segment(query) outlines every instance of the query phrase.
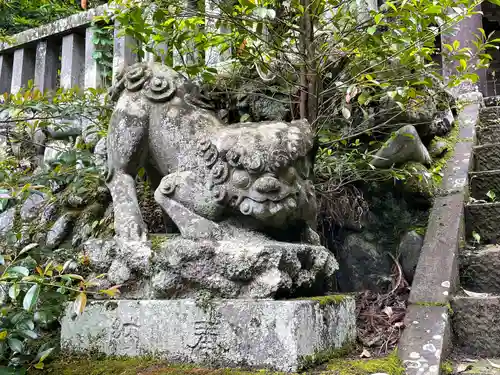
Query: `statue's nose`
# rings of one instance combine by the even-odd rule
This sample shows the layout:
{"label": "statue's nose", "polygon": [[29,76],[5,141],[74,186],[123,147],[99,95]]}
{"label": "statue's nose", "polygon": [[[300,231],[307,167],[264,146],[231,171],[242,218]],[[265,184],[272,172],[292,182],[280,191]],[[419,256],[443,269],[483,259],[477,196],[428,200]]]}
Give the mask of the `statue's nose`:
{"label": "statue's nose", "polygon": [[281,185],[279,181],[279,180],[274,177],[270,176],[264,176],[255,181],[254,186],[254,187],[258,192],[263,194],[268,193],[278,193],[281,189]]}

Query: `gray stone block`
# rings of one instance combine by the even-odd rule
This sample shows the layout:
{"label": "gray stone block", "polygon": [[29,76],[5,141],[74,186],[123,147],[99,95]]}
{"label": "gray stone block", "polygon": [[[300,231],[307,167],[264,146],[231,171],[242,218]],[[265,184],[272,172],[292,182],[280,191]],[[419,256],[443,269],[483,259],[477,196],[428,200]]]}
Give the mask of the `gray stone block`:
{"label": "gray stone block", "polygon": [[476,203],[467,205],[465,210],[466,214],[465,218],[467,235],[470,239],[474,231],[479,234],[481,238],[481,242],[488,243],[497,243],[500,239],[500,222],[498,219],[500,216],[500,205],[499,201],[494,203]]}
{"label": "gray stone block", "polygon": [[473,147],[474,163],[474,169],[477,171],[495,170],[499,168],[500,164],[500,143],[490,144]]}
{"label": "gray stone block", "polygon": [[476,131],[477,143],[481,145],[487,144],[498,143],[500,140],[500,125],[495,125],[491,126],[481,126],[476,129]]}
{"label": "gray stone block", "polygon": [[34,82],[35,86],[42,92],[49,90],[56,90],[57,70],[59,66],[59,46],[52,41],[43,40],[38,43],[36,51],[36,56]]}
{"label": "gray stone block", "polygon": [[353,341],[356,337],[355,318],[355,303],[353,297],[347,296],[342,302],[322,305],[318,301],[306,300],[275,301],[269,300],[218,300],[199,302],[192,300],[92,301],[80,317],[72,317],[72,306],[68,307],[61,325],[61,349],[67,353],[80,353],[97,352],[112,356],[140,356],[152,354],[173,362],[185,362],[230,367],[257,367],[289,371],[296,371],[305,357],[326,350],[340,347]]}
{"label": "gray stone block", "polygon": [[494,106],[495,107],[490,107],[482,108],[480,112],[480,116],[479,117],[481,125],[484,126],[500,125],[500,107]]}
{"label": "gray stone block", "polygon": [[451,348],[451,336],[449,314],[448,310],[446,306],[434,306],[412,305],[408,308],[405,318],[405,328],[398,344],[398,354],[406,370],[405,375],[436,375],[440,374],[440,366]]}
{"label": "gray stone block", "polygon": [[83,86],[85,61],[85,39],[81,36],[77,34],[70,34],[63,37],[62,44],[61,67],[61,87],[67,89],[77,87],[82,88]]}
{"label": "gray stone block", "polygon": [[0,56],[0,94],[6,93],[10,93],[11,87],[12,78],[13,60],[13,55],[4,54]]}
{"label": "gray stone block", "polygon": [[491,357],[500,355],[500,347],[498,344],[500,340],[500,297],[476,297],[460,296],[453,299],[451,305],[453,312],[452,322],[455,342],[456,346],[463,352],[470,355]]}
{"label": "gray stone block", "polygon": [[478,251],[472,251],[462,252],[460,259],[460,267],[461,285],[466,289],[474,292],[487,293],[495,293],[500,294],[500,246],[490,245]]}
{"label": "gray stone block", "polygon": [[489,191],[494,192],[500,198],[500,170],[491,170],[493,171],[469,172],[470,190],[471,196],[476,199],[489,200],[487,195]]}
{"label": "gray stone block", "polygon": [[486,107],[492,107],[500,105],[500,96],[492,96],[484,98],[484,102]]}
{"label": "gray stone block", "polygon": [[22,48],[14,51],[13,64],[13,68],[11,86],[11,93],[15,94],[22,88],[26,88],[29,81],[34,79],[35,65],[35,51],[31,49],[27,48]]}

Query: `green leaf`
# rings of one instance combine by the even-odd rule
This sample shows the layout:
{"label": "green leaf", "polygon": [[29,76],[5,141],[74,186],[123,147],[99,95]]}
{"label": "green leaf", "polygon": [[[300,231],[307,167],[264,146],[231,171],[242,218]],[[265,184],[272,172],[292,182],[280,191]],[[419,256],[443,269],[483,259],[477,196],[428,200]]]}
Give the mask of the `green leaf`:
{"label": "green leaf", "polygon": [[31,339],[37,339],[38,337],[37,333],[31,330],[22,330],[18,332],[20,333],[19,334],[26,338]]}
{"label": "green leaf", "polygon": [[9,338],[8,340],[8,344],[12,351],[16,353],[22,353],[23,351],[23,346],[22,342],[18,339],[13,338]]}
{"label": "green leaf", "polygon": [[486,195],[487,195],[487,196],[491,201],[495,201],[496,197],[496,196],[495,192],[490,190],[491,191],[488,191]]}
{"label": "green leaf", "polygon": [[500,0],[488,0],[489,2],[494,4],[500,6]]}
{"label": "green leaf", "polygon": [[27,311],[31,311],[34,306],[36,305],[40,291],[40,285],[38,284],[34,284],[28,291],[25,296],[23,302],[23,308]]}
{"label": "green leaf", "polygon": [[351,116],[351,113],[349,109],[345,107],[343,107],[342,110],[342,114],[344,118],[348,120]]}
{"label": "green leaf", "polygon": [[376,26],[372,26],[368,28],[367,31],[368,34],[372,35],[376,32],[377,28]]}
{"label": "green leaf", "polygon": [[481,237],[477,232],[473,231],[472,235],[475,241],[475,242],[479,244],[481,240]]}
{"label": "green leaf", "polygon": [[38,243],[31,243],[23,248],[18,255],[19,256],[37,247],[38,247]]}
{"label": "green leaf", "polygon": [[53,347],[39,352],[36,357],[34,361],[36,361],[39,363],[41,363],[51,354],[54,349]]}
{"label": "green leaf", "polygon": [[24,276],[28,276],[29,275],[29,271],[26,267],[20,266],[16,266],[11,268],[7,271],[10,273],[15,273],[20,274]]}
{"label": "green leaf", "polygon": [[9,297],[13,300],[16,300],[20,292],[20,287],[18,283],[13,283],[9,289],[8,293]]}

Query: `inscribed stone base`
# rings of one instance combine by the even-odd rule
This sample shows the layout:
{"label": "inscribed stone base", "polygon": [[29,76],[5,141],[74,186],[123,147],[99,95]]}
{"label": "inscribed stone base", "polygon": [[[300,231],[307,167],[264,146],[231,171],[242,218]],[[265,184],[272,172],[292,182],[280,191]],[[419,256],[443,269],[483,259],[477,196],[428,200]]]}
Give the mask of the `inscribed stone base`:
{"label": "inscribed stone base", "polygon": [[354,297],[346,296],[337,303],[323,303],[313,300],[209,300],[203,302],[191,299],[173,300],[137,300],[91,301],[81,316],[75,316],[71,305],[62,320],[61,343],[64,352],[74,354],[97,352],[112,356],[137,356],[152,355],[173,362],[192,363],[222,367],[246,367],[265,368],[286,371],[295,371],[300,368],[305,357],[348,344],[356,338]]}

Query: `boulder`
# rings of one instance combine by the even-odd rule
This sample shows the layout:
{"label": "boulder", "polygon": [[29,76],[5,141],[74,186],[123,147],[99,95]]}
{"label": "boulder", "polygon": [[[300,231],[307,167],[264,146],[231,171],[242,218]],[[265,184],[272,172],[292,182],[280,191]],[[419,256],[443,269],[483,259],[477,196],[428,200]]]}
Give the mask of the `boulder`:
{"label": "boulder", "polygon": [[37,218],[47,198],[45,194],[36,192],[30,195],[25,201],[21,207],[20,212],[21,219],[23,222],[30,221]]}
{"label": "boulder", "polygon": [[13,207],[5,211],[0,214],[0,236],[4,236],[14,228],[15,219],[16,211],[15,207]]}
{"label": "boulder", "polygon": [[418,162],[427,165],[431,164],[431,158],[426,148],[422,142],[414,126],[410,125],[405,125],[397,131],[393,133],[383,146],[377,152],[370,164],[378,168],[388,168],[394,165],[403,164],[410,161]]}
{"label": "boulder", "polygon": [[376,236],[369,233],[353,233],[347,235],[341,248],[338,255],[340,265],[339,278],[339,284],[340,290],[344,292],[370,290],[383,292],[387,290],[391,280],[391,275],[392,261],[385,248],[378,245]]}
{"label": "boulder", "polygon": [[421,249],[423,245],[424,237],[413,230],[408,232],[403,236],[399,245],[399,258],[401,266],[403,270],[404,275],[407,281],[411,284],[420,255]]}

